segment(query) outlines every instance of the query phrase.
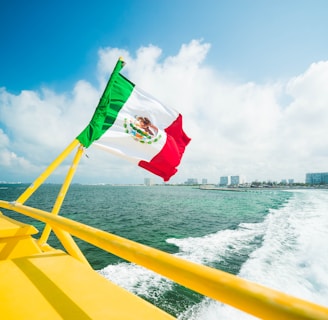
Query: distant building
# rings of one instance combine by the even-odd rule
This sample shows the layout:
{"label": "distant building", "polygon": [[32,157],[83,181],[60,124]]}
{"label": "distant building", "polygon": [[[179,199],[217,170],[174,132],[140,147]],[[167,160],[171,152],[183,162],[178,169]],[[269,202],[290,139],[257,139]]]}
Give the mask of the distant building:
{"label": "distant building", "polygon": [[230,176],[221,176],[220,179],[219,185],[221,186],[225,186],[230,185],[231,181]]}
{"label": "distant building", "polygon": [[237,176],[231,176],[231,185],[238,185],[245,184],[246,182],[246,178],[243,176],[235,175]]}
{"label": "distant building", "polygon": [[152,179],[148,178],[145,178],[144,181],[144,185],[149,186],[153,185]]}
{"label": "distant building", "polygon": [[305,180],[306,184],[316,185],[319,184],[328,184],[328,172],[325,172],[321,173],[308,173],[306,174],[306,178]]}
{"label": "distant building", "polygon": [[188,178],[186,182],[183,184],[190,185],[197,185],[198,183],[198,179],[194,178]]}
{"label": "distant building", "polygon": [[203,184],[208,184],[208,180],[205,178],[202,179],[202,184],[205,185]]}
{"label": "distant building", "polygon": [[286,179],[282,179],[280,182],[280,184],[285,185],[290,185],[294,184],[294,179],[288,179],[288,180]]}
{"label": "distant building", "polygon": [[246,179],[245,176],[236,175],[234,176],[224,176],[220,177],[220,180],[219,185],[222,186],[226,186],[231,185],[235,186],[239,185],[244,184],[246,183]]}

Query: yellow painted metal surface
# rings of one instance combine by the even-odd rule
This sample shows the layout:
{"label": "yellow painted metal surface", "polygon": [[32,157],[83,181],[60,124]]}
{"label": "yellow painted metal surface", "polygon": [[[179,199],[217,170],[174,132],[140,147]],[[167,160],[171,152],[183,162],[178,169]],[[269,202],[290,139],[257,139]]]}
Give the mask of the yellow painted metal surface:
{"label": "yellow painted metal surface", "polygon": [[44,211],[19,204],[14,204],[2,201],[0,201],[0,207],[11,209],[44,222],[48,222],[53,228],[60,228],[71,234],[96,246],[130,261],[134,262],[169,278],[178,283],[209,297],[230,305],[262,319],[328,319],[328,308],[296,298],[218,270],[190,262],[166,253],[105,232],[63,217],[53,215]]}
{"label": "yellow painted metal surface", "polygon": [[29,236],[38,233],[36,228],[30,225],[24,224],[0,214],[0,260],[6,259],[10,259],[24,256],[30,254],[40,253],[41,251],[35,240]]}
{"label": "yellow painted metal surface", "polygon": [[30,320],[75,319],[81,320],[88,319],[116,319],[133,320],[137,319],[150,320],[172,320],[173,317],[140,298],[110,282],[77,260],[62,252],[46,253],[8,260],[0,260],[0,318],[8,320],[18,320],[26,319]]}
{"label": "yellow painted metal surface", "polygon": [[19,222],[4,215],[0,212],[0,238],[13,237],[15,237],[25,235],[32,235],[38,233],[38,230],[33,226]]}
{"label": "yellow painted metal surface", "polygon": [[[60,190],[51,213],[57,215],[59,212],[68,190],[76,170],[79,162],[83,154],[84,149],[81,144],[78,148],[66,177]],[[90,267],[89,263],[73,239],[70,234],[60,229],[55,230],[56,235],[63,245],[69,254],[76,258]],[[47,223],[38,242],[41,247],[47,242],[52,229],[50,225]]]}
{"label": "yellow painted metal surface", "polygon": [[[58,214],[59,212],[72,180],[78,165],[83,153],[83,147],[80,145],[76,153],[71,166],[68,172],[64,182],[58,195],[55,202],[54,206],[52,210],[52,214]],[[49,224],[47,224],[43,232],[39,241],[42,245],[42,243],[46,243],[50,234],[51,230],[51,228]],[[82,256],[82,252],[79,252],[79,255]]]}
{"label": "yellow painted metal surface", "polygon": [[55,227],[54,231],[57,237],[63,245],[67,252],[73,257],[77,259],[85,264],[91,268],[91,267],[88,261],[83,254],[80,249],[75,242],[72,237],[69,233],[61,229]]}
{"label": "yellow painted metal surface", "polygon": [[[23,236],[19,238],[1,238],[0,241],[0,260],[7,259],[13,259],[13,258],[25,256],[27,254],[31,254],[40,253],[41,251],[35,240],[33,239],[29,236]],[[1,278],[3,276],[1,275],[0,275]]]}
{"label": "yellow painted metal surface", "polygon": [[[106,251],[154,271],[184,286],[204,295],[232,306],[262,319],[298,319],[328,319],[328,308],[303,300],[240,278],[222,271],[196,264],[166,253],[65,218],[57,216],[83,151],[81,146],[74,159],[54,206],[52,213],[22,205],[79,143],[75,139],[15,202],[0,201],[0,208],[12,210],[46,223],[47,227],[40,240],[36,241],[30,236],[38,231],[34,228],[11,220],[0,214],[0,317],[4,319],[144,319],[174,319],[154,306],[108,281],[91,269],[83,254],[71,236],[77,237]],[[45,243],[52,229],[69,254],[55,250]]]}

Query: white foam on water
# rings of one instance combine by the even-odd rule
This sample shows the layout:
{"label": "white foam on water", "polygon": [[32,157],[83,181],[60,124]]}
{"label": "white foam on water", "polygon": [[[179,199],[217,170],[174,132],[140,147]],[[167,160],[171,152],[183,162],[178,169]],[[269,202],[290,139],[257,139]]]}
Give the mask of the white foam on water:
{"label": "white foam on water", "polygon": [[216,233],[207,235],[203,237],[192,237],[181,239],[172,238],[167,240],[168,243],[173,244],[179,247],[179,251],[176,255],[193,262],[203,264],[210,265],[216,262],[220,262],[223,258],[232,252],[239,253],[248,248],[251,240],[262,233],[262,229],[261,224],[251,223],[242,223],[238,229],[234,230],[223,230]]}
{"label": "white foam on water", "polygon": [[114,265],[110,265],[104,268],[98,272],[106,278],[110,280],[116,284],[135,294],[143,296],[147,298],[156,300],[158,296],[167,291],[172,290],[173,282],[155,273],[135,264],[129,263],[121,263]]}
{"label": "white foam on water", "polygon": [[[263,227],[264,236],[262,245],[250,255],[249,259],[242,266],[238,276],[318,304],[328,306],[328,192],[324,190],[303,190],[295,192],[293,196],[285,206],[276,210],[271,210],[263,224],[258,224]],[[181,315],[179,319],[197,320],[232,319],[255,319],[253,317],[233,308],[215,301],[205,298],[202,302],[192,307]]]}
{"label": "white foam on water", "polygon": [[[201,237],[178,239],[173,238],[167,239],[168,243],[173,244],[179,247],[179,252],[175,255],[194,262],[209,265],[214,262],[219,261],[231,251],[235,252],[249,246],[249,242],[257,235],[261,233],[263,228],[258,224],[245,223],[237,230],[225,230],[212,234]],[[109,265],[98,272],[111,281],[131,292],[155,300],[166,292],[172,290],[173,286],[173,282],[155,273],[137,265],[130,263],[120,263],[115,265]]]}
{"label": "white foam on water", "polygon": [[[241,277],[300,298],[323,305],[328,306],[328,191],[320,190],[304,190],[300,191],[293,191],[293,197],[282,207],[278,209],[271,209],[263,223],[243,223],[235,230],[224,230],[202,237],[192,237],[181,239],[171,238],[166,241],[175,245],[180,249],[176,255],[193,262],[209,265],[220,261],[230,255],[241,255],[250,248],[254,239],[259,236],[264,237],[261,246],[252,252],[247,260],[242,266],[238,275]],[[110,265],[99,271],[105,277],[115,283],[136,294],[155,300],[166,292],[173,289],[173,282],[153,272],[131,263],[121,263],[114,265]],[[231,307],[205,297],[200,303],[193,306],[178,317],[182,320],[247,319],[255,319],[255,318]]]}

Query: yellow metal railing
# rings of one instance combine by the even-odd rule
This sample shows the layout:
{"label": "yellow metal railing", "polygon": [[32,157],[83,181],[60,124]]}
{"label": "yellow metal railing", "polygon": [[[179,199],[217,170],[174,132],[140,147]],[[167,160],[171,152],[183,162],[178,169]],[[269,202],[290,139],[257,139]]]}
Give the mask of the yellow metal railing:
{"label": "yellow metal railing", "polygon": [[[25,203],[29,198],[42,184],[53,172],[69,155],[78,145],[78,148],[72,163],[57,197],[51,213],[54,215],[58,214],[60,210],[80,160],[83,154],[84,149],[77,139],[74,139],[66,148],[45,170],[19,197],[16,201],[16,203]],[[59,228],[58,230],[54,231],[56,235],[68,253],[82,262],[90,266],[89,263],[69,233],[65,232]],[[39,240],[38,241],[39,246],[45,248],[47,246],[47,241],[52,230],[51,226],[47,222]]]}
{"label": "yellow metal railing", "polygon": [[[83,152],[83,148],[84,147],[80,146],[79,147],[74,158],[71,166],[68,172],[64,182],[59,193],[57,197],[53,208],[52,213],[57,215],[59,212],[72,180],[78,164],[82,156]],[[41,244],[46,243],[49,237],[51,230],[51,228],[49,224],[47,224],[40,238],[39,243]]]}
{"label": "yellow metal railing", "polygon": [[[0,208],[12,210],[43,222],[47,224],[38,242],[41,248],[48,248],[47,242],[49,235],[52,230],[70,255],[90,266],[87,260],[71,236],[77,237],[106,251],[158,273],[188,288],[211,298],[217,300],[263,319],[317,319],[328,319],[328,308],[296,298],[251,282],[225,272],[190,262],[161,251],[106,232],[66,218],[58,216],[62,204],[79,162],[83,153],[83,148],[76,138],[50,165],[22,194],[15,202],[0,201]],[[24,205],[25,202],[50,175],[67,157],[78,146],[77,151],[55,203],[51,213]]]}
{"label": "yellow metal railing", "polygon": [[[120,237],[92,227],[42,210],[26,206],[17,202],[0,201],[0,207],[20,213],[50,225],[65,247],[71,247],[71,235],[79,238],[104,250],[132,262],[140,265],[156,272],[186,287],[204,295],[232,306],[262,319],[328,319],[328,308],[305,301],[265,287],[219,270],[190,262],[161,251]],[[74,252],[74,245],[70,250]],[[80,258],[78,253],[74,254]]]}

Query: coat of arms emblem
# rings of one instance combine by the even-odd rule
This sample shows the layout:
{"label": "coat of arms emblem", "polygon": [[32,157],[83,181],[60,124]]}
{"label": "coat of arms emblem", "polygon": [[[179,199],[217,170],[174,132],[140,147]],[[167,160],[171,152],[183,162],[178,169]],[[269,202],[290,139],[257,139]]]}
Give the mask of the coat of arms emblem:
{"label": "coat of arms emblem", "polygon": [[124,124],[125,132],[133,137],[133,139],[141,143],[143,143],[150,144],[158,141],[162,136],[159,132],[158,128],[146,117],[140,116],[135,116],[135,118],[131,118],[129,119],[125,118],[124,120]]}

